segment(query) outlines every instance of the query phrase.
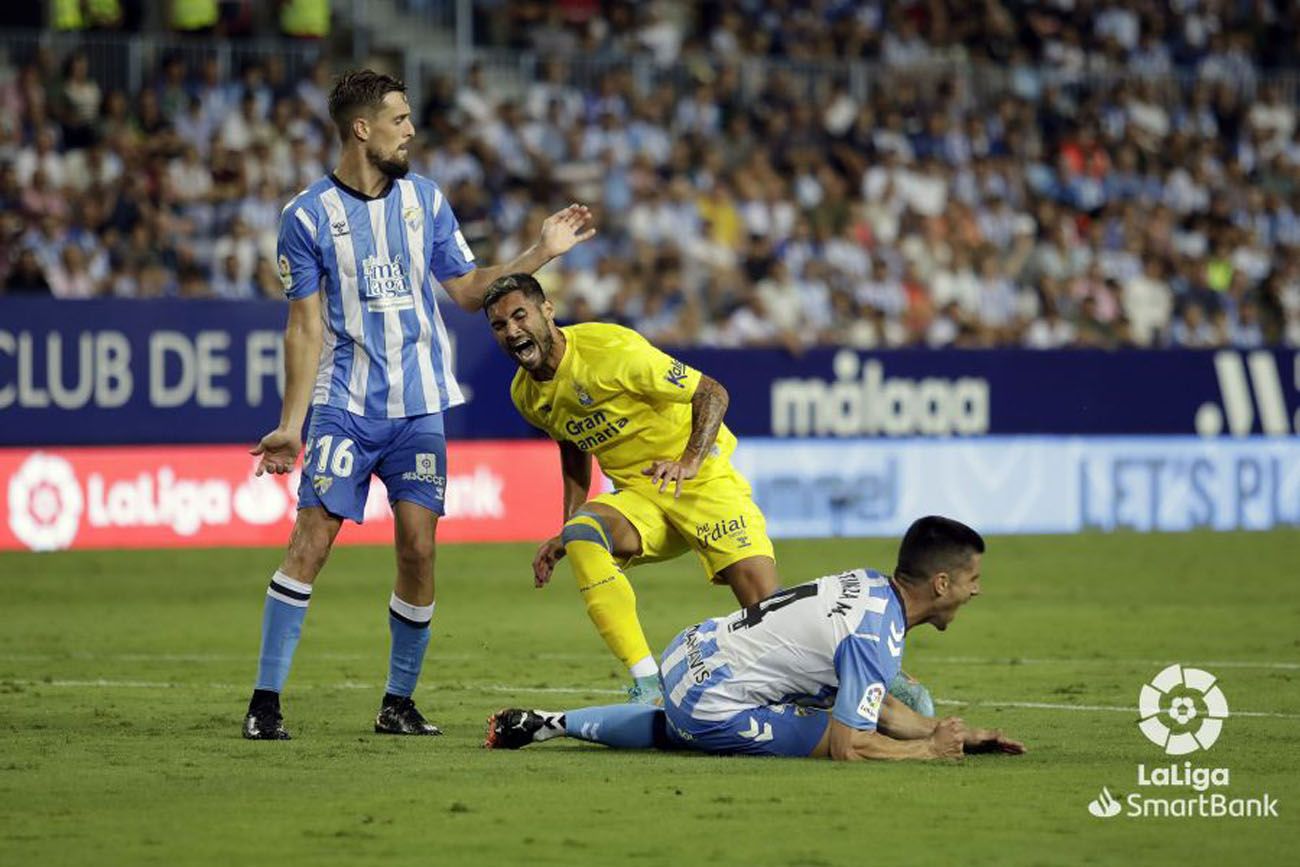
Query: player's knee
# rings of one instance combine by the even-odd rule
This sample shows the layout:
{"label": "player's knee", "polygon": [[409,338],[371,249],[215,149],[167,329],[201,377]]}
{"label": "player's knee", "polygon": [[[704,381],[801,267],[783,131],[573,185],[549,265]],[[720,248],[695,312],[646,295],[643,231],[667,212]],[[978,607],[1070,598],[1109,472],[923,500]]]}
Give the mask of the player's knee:
{"label": "player's knee", "polygon": [[421,576],[432,573],[435,551],[435,542],[431,536],[413,535],[402,539],[397,552],[400,570],[405,574],[416,576]]}
{"label": "player's knee", "polygon": [[326,524],[300,519],[294,528],[285,558],[284,571],[296,580],[311,583],[323,567],[328,558],[334,537],[331,527]]}
{"label": "player's knee", "polygon": [[608,531],[603,520],[593,513],[579,511],[563,526],[561,534],[561,540],[568,553],[570,545],[576,542],[588,542],[598,545],[608,551],[612,551],[611,544]]}

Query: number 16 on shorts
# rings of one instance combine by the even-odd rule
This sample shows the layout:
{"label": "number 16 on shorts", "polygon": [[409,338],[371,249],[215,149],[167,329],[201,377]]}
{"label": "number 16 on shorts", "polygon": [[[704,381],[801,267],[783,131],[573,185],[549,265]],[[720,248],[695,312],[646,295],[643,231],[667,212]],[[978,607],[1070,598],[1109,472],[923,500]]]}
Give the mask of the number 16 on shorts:
{"label": "number 16 on shorts", "polygon": [[440,413],[394,419],[361,417],[332,406],[314,407],[299,491],[299,508],[321,507],[335,516],[363,521],[372,476],[377,474],[385,486],[390,503],[408,501],[442,515],[446,483],[446,442]]}
{"label": "number 16 on shorts", "polygon": [[329,472],[333,477],[346,478],[351,476],[355,460],[352,439],[341,438],[336,441],[334,436],[328,434],[320,437],[314,444],[316,447],[313,453],[313,440],[307,443],[304,461],[304,471],[310,471],[314,477]]}

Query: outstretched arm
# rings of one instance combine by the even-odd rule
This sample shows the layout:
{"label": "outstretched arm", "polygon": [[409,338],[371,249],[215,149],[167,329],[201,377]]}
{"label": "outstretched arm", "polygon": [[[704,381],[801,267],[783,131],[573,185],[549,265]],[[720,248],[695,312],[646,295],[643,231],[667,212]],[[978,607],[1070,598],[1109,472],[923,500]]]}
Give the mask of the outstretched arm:
{"label": "outstretched arm", "polygon": [[472,313],[481,309],[484,295],[492,283],[501,276],[518,273],[533,273],[548,262],[595,235],[591,212],[585,205],[573,204],[549,216],[543,223],[539,240],[510,262],[500,265],[476,268],[456,278],[444,281],[444,286],[455,304]]}
{"label": "outstretched arm", "polygon": [[[567,521],[586,501],[591,485],[591,456],[567,441],[558,442],[560,454],[563,491],[563,520]],[[549,582],[556,564],[566,555],[562,537],[558,534],[544,542],[540,546],[533,562],[535,587],[543,587]]]}
{"label": "outstretched arm", "polygon": [[837,761],[922,759],[959,758],[963,755],[964,723],[955,717],[935,722],[932,734],[923,738],[898,739],[878,731],[864,731],[855,729],[831,718],[827,733],[812,754],[813,757],[830,758]]}
{"label": "outstretched arm", "polygon": [[291,471],[302,448],[301,431],[310,401],[321,350],[323,330],[320,293],[314,293],[289,302],[289,314],[284,337],[285,390],[279,426],[266,435],[249,453],[260,456],[256,472],[257,476],[267,472],[280,475]]}
{"label": "outstretched arm", "polygon": [[[886,695],[882,707],[879,720],[879,730],[897,740],[917,740],[931,737],[941,721],[919,714],[891,695]],[[1000,730],[964,728],[963,747],[965,753],[997,752],[1015,755],[1022,754],[1025,750],[1023,743],[1007,738]]]}
{"label": "outstretched arm", "polygon": [[681,481],[695,477],[703,461],[716,441],[729,401],[728,392],[720,383],[708,376],[701,374],[699,383],[691,400],[692,420],[690,435],[681,455],[676,461],[657,461],[641,472],[650,477],[651,484],[659,484],[660,491],[664,491],[670,483],[675,486],[675,496],[680,496]]}
{"label": "outstretched arm", "polygon": [[558,442],[560,454],[563,489],[563,518],[566,522],[586,501],[590,490],[592,474],[591,455],[567,441]]}

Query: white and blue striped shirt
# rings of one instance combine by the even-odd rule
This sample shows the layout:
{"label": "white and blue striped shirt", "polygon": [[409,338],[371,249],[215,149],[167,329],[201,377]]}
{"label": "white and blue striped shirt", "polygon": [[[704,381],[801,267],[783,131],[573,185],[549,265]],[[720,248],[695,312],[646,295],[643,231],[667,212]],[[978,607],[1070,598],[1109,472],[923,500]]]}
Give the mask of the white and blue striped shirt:
{"label": "white and blue striped shirt", "polygon": [[383,196],[371,199],[328,175],[297,195],[281,212],[277,262],[287,297],[293,301],[323,290],[322,314],[325,332],[312,403],[337,407],[370,418],[402,418],[443,411],[465,401],[452,372],[449,338],[434,295],[437,282],[456,278],[475,268],[473,254],[462,236],[457,219],[438,186],[427,178],[413,174],[393,182]]}
{"label": "white and blue striped shirt", "polygon": [[710,619],[685,630],[664,651],[661,666],[666,705],[701,721],[723,721],[758,706],[792,703],[830,708],[835,719],[851,728],[874,731],[887,689],[900,670],[907,624],[905,606],[885,575],[869,569],[858,569],[792,587],[729,616]]}

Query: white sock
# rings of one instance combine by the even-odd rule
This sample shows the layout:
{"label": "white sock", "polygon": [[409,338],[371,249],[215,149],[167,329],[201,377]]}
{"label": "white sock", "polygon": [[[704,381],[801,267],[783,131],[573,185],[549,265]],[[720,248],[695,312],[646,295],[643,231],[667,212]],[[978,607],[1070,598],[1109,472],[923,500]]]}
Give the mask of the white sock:
{"label": "white sock", "polygon": [[534,741],[544,741],[556,737],[562,737],[566,735],[564,714],[559,712],[548,712],[540,711],[534,711],[545,720],[545,726],[537,731],[534,737]]}
{"label": "white sock", "polygon": [[647,656],[639,660],[630,667],[630,673],[635,678],[642,678],[654,676],[658,673],[658,667],[653,656]]}

